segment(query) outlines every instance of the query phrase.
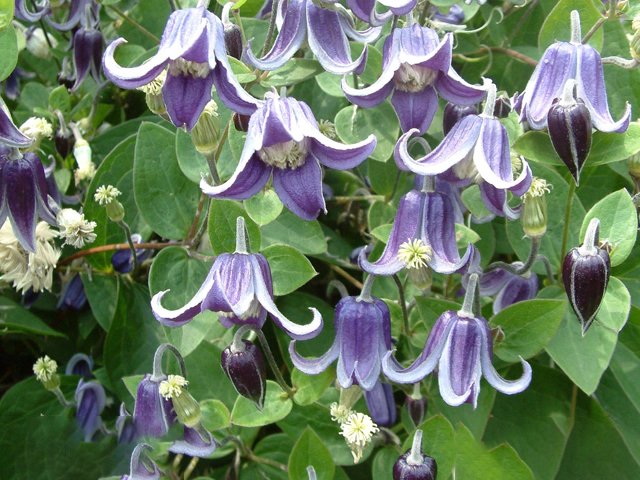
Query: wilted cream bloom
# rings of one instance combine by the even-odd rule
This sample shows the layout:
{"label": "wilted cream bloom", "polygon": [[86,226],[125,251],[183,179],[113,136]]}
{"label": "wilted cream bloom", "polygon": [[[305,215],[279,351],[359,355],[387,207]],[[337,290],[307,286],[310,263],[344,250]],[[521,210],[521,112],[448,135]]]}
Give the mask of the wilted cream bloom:
{"label": "wilted cream bloom", "polygon": [[87,243],[91,243],[97,238],[94,230],[97,225],[95,221],[90,222],[86,220],[83,214],[73,209],[65,208],[60,211],[56,217],[58,226],[60,231],[60,237],[64,238],[66,244],[71,245],[76,248],[82,248]]}
{"label": "wilted cream bloom", "polygon": [[95,175],[96,171],[96,167],[92,160],[92,152],[91,148],[86,140],[81,138],[76,140],[73,152],[74,157],[79,167],[74,172],[74,179],[76,185],[85,180],[90,181]]}
{"label": "wilted cream bloom", "polygon": [[333,402],[330,406],[330,413],[332,421],[336,421],[341,425],[345,423],[354,412],[345,406],[337,403],[338,402]]}
{"label": "wilted cream bloom", "polygon": [[28,151],[33,152],[37,151],[43,138],[51,138],[53,134],[53,129],[51,124],[43,118],[31,117],[20,126],[19,130],[28,137],[33,139],[35,141],[25,150]]}
{"label": "wilted cream bloom", "polygon": [[53,271],[61,254],[59,250],[54,247],[52,240],[58,235],[44,222],[38,222],[35,235],[36,243],[36,253],[30,253],[24,250],[13,233],[9,220],[8,219],[0,229],[0,270],[3,274],[0,280],[12,284],[15,289],[24,294],[31,288],[35,292],[39,292],[45,289],[50,290],[52,285],[53,277]]}

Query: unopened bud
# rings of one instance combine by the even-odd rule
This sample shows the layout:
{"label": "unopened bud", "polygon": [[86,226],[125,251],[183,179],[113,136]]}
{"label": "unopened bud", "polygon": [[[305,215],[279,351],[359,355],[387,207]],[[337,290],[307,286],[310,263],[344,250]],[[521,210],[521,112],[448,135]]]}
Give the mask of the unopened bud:
{"label": "unopened bud", "polygon": [[162,88],[166,79],[166,71],[163,71],[153,80],[148,84],[137,88],[145,93],[145,100],[150,111],[155,114],[162,116],[166,115],[167,109],[162,94]]}
{"label": "unopened bud", "polygon": [[261,411],[263,407],[266,390],[266,369],[262,354],[259,348],[251,342],[247,340],[243,340],[236,345],[232,344],[223,351],[221,358],[221,365],[223,370],[232,383],[237,392],[254,403],[257,409]]}
{"label": "unopened bud", "polygon": [[75,143],[75,138],[70,130],[57,129],[54,139],[54,143],[56,150],[60,155],[64,159],[66,159],[72,151],[74,147]]}
{"label": "unopened bud", "polygon": [[237,131],[242,132],[247,132],[248,130],[249,122],[251,117],[249,115],[245,115],[234,113],[233,118],[234,126]]}
{"label": "unopened bud", "polygon": [[34,28],[33,30],[29,29],[26,35],[26,49],[35,56],[42,59],[49,59],[51,54],[50,52],[49,41],[54,49],[58,43],[54,36],[48,35],[49,43],[45,37],[46,35],[42,28]]}
{"label": "unopened bud", "polygon": [[224,24],[224,36],[226,49],[228,54],[234,58],[240,60],[242,56],[243,48],[242,36],[241,31],[238,25],[232,23]]}
{"label": "unopened bud", "polygon": [[494,110],[494,117],[499,118],[506,118],[512,110],[511,101],[507,97],[501,96],[496,99]]}
{"label": "unopened bud", "polygon": [[523,206],[522,204],[521,222],[526,236],[531,237],[541,237],[546,233],[547,227],[547,206],[545,194],[550,192],[551,185],[541,178],[534,177],[531,186],[522,198]]}
{"label": "unopened bud", "polygon": [[474,114],[477,115],[477,108],[475,105],[471,106],[461,106],[449,103],[445,106],[443,121],[443,132],[446,137],[449,132],[455,125],[459,121],[466,116]]}
{"label": "unopened bud", "polygon": [[214,101],[210,101],[206,106],[194,128],[191,131],[191,139],[198,152],[206,156],[212,155],[218,149],[220,134],[220,123],[217,112],[217,106]]}
{"label": "unopened bud", "polygon": [[437,477],[437,465],[435,460],[422,452],[421,447],[423,433],[422,430],[416,430],[413,441],[412,448],[399,457],[393,468],[393,480],[435,480]]}
{"label": "unopened bud", "polygon": [[412,422],[415,427],[421,425],[425,418],[428,407],[428,402],[427,398],[421,395],[419,391],[415,394],[406,397],[405,402],[405,406]]}

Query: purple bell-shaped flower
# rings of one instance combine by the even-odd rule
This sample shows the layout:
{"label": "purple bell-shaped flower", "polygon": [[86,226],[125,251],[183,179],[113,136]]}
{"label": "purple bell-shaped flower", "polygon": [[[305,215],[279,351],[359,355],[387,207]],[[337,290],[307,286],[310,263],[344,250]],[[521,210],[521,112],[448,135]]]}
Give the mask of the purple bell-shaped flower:
{"label": "purple bell-shaped flower", "polygon": [[120,480],[159,480],[162,474],[162,472],[156,463],[147,456],[144,450],[152,451],[152,446],[143,443],[136,446],[132,454],[130,462],[130,470],[128,475],[126,474],[122,476]]}
{"label": "purple bell-shaped flower", "polygon": [[65,375],[69,376],[72,375],[79,375],[83,377],[87,380],[91,378],[92,374],[93,365],[94,365],[92,358],[82,353],[75,353],[71,358],[67,364],[65,368]]}
{"label": "purple bell-shaped flower", "polygon": [[387,383],[382,383],[379,379],[371,390],[363,392],[369,412],[374,423],[379,426],[386,427],[392,427],[396,422],[396,406],[393,395],[393,389],[391,385]]}
{"label": "purple bell-shaped flower", "polygon": [[76,420],[84,432],[84,442],[90,442],[94,436],[95,432],[99,430],[102,424],[101,414],[104,409],[106,402],[106,397],[104,389],[98,382],[87,382],[82,378],[78,384],[74,397],[77,405],[76,416]]}

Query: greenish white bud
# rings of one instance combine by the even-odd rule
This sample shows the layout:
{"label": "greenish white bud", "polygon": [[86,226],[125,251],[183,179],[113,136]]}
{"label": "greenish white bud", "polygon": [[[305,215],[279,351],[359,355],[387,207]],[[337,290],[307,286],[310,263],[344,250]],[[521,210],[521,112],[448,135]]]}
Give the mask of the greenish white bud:
{"label": "greenish white bud", "polygon": [[522,204],[521,222],[526,236],[531,237],[541,237],[546,233],[547,227],[547,206],[545,194],[550,192],[552,185],[548,184],[545,179],[534,177],[531,186],[522,198],[523,206]]}
{"label": "greenish white bud", "polygon": [[217,106],[214,101],[210,101],[206,106],[197,123],[191,131],[191,135],[192,141],[198,152],[206,156],[214,154],[218,147],[220,135],[220,123],[217,112]]}

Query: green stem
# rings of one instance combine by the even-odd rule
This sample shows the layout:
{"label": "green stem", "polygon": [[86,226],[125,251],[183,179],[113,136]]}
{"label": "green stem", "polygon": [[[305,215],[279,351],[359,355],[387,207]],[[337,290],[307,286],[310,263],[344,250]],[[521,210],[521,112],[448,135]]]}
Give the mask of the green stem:
{"label": "green stem", "polygon": [[399,298],[398,302],[401,308],[403,317],[403,324],[404,332],[407,337],[410,337],[410,329],[408,312],[407,310],[405,297],[403,284],[397,274],[394,274],[392,277],[398,289]]}
{"label": "green stem", "polygon": [[573,384],[572,394],[571,398],[570,415],[569,421],[570,419],[570,430],[571,432],[573,428],[575,423],[575,415],[577,400],[578,388],[576,384]]}
{"label": "green stem", "polygon": [[530,251],[526,262],[520,267],[515,267],[512,265],[501,261],[492,263],[484,271],[485,274],[498,269],[502,269],[515,275],[522,275],[528,272],[538,258],[538,254],[541,244],[542,236],[534,236],[530,237],[531,241]]}
{"label": "green stem", "polygon": [[571,176],[570,183],[570,187],[567,200],[563,230],[562,241],[560,253],[560,258],[563,259],[565,255],[567,246],[570,223],[571,214],[574,196],[576,188],[575,180]]}
{"label": "green stem", "polygon": [[136,250],[132,237],[130,228],[127,223],[122,219],[118,224],[124,231],[132,256],[133,265],[132,276],[135,276],[138,268],[138,261],[137,257]]}
{"label": "green stem", "polygon": [[275,29],[278,7],[279,9],[279,4],[281,0],[273,0],[272,5],[271,16],[267,35],[264,46],[262,52],[261,57],[264,57],[269,51],[270,46],[272,41]]}
{"label": "green stem", "polygon": [[160,39],[146,29],[141,25],[132,19],[125,13],[118,8],[111,4],[105,5],[112,10],[124,20],[128,22],[143,34],[157,43],[160,43]]}
{"label": "green stem", "polygon": [[264,333],[258,328],[254,327],[253,329],[255,332],[260,342],[261,343],[269,364],[275,376],[277,381],[281,387],[286,393],[289,398],[293,398],[294,394],[295,393],[291,387],[289,387],[281,373],[276,362]]}
{"label": "green stem", "polygon": [[605,22],[611,18],[616,18],[615,10],[616,10],[617,1],[610,0],[609,3],[610,3],[609,10],[607,16],[601,17],[598,20],[581,40],[582,44],[585,44],[596,32]]}

